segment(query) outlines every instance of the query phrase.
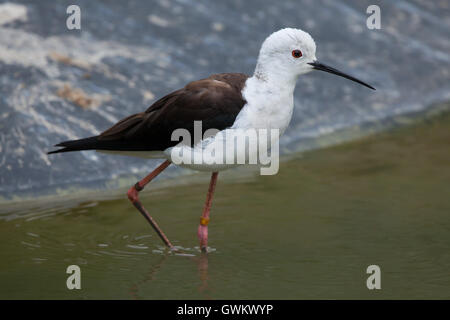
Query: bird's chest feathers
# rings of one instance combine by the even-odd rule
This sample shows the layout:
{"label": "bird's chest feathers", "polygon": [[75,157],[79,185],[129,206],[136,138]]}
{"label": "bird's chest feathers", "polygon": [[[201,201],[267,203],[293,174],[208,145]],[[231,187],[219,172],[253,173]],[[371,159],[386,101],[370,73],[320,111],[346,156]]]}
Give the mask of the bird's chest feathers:
{"label": "bird's chest feathers", "polygon": [[246,128],[280,129],[280,134],[282,134],[289,124],[292,117],[293,109],[293,90],[289,90],[289,88],[278,88],[274,89],[263,86],[256,87],[251,85],[251,82],[243,89],[243,95],[247,102],[247,103],[239,114],[233,127]]}

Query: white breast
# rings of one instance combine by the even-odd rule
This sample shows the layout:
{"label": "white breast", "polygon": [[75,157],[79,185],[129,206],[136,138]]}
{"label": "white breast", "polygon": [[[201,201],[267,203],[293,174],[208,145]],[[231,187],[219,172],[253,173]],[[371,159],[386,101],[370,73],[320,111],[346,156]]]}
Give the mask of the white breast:
{"label": "white breast", "polygon": [[238,115],[232,128],[237,128],[280,129],[280,136],[288,126],[292,117],[294,103],[293,102],[293,92],[295,84],[288,83],[277,85],[253,77],[248,79],[242,93],[247,103]]}
{"label": "white breast", "polygon": [[[170,159],[173,154],[181,154],[188,155],[192,159],[196,158],[203,160],[196,163],[183,163],[177,164],[183,167],[201,171],[221,171],[237,165],[235,164],[227,164],[224,158],[231,153],[235,153],[235,157],[243,156],[249,160],[254,149],[244,148],[228,147],[226,133],[235,129],[268,129],[268,135],[272,137],[269,129],[277,129],[277,138],[284,133],[292,117],[293,109],[293,94],[295,83],[279,83],[275,85],[254,77],[248,79],[242,92],[243,96],[247,102],[240,112],[231,128],[222,131],[205,141],[201,142],[192,148],[185,145],[184,146],[178,145],[165,151],[167,158]],[[215,162],[217,155],[211,158],[211,152],[206,148],[217,150],[222,149],[222,145],[224,151],[222,165]],[[256,139],[252,139],[254,144],[258,144],[260,138],[258,135]],[[270,140],[270,145],[273,145],[274,141]]]}

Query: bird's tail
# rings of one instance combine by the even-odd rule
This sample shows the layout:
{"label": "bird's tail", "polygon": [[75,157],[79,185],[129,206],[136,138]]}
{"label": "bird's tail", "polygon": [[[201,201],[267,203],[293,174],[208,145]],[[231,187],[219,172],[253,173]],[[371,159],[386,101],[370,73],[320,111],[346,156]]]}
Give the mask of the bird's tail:
{"label": "bird's tail", "polygon": [[77,151],[88,150],[94,150],[99,148],[99,142],[97,138],[97,136],[92,137],[76,140],[64,141],[54,146],[57,147],[63,147],[62,149],[54,150],[47,153],[47,154],[51,154],[65,152]]}

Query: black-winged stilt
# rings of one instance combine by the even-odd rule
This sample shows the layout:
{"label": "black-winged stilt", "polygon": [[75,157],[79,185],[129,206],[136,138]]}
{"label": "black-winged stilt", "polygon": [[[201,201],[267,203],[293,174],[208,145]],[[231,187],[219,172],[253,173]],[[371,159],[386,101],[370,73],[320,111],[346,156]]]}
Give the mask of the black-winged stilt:
{"label": "black-winged stilt", "polygon": [[[218,129],[220,134],[229,129],[278,129],[280,136],[289,124],[293,110],[293,94],[298,76],[314,70],[320,70],[344,77],[370,88],[375,89],[364,82],[317,61],[315,54],[316,50],[315,42],[309,34],[299,29],[286,28],[273,33],[262,44],[254,73],[252,77],[239,73],[230,73],[216,74],[204,79],[191,82],[181,89],[173,92],[158,100],[144,112],[132,115],[120,121],[100,135],[82,139],[62,142],[55,146],[64,147],[48,154],[84,150],[96,150],[104,152],[121,153],[130,155],[164,159],[166,160],[147,176],[128,190],[128,197],[133,204],[149,222],[167,246],[173,248],[172,244],[139,201],[138,194],[148,183],[171,164],[171,151],[178,147],[178,141],[172,140],[172,133],[177,129],[184,129],[194,136],[194,121],[202,121],[202,133],[209,129]],[[201,251],[207,251],[208,231],[211,205],[219,171],[235,166],[231,164],[220,165],[203,162],[195,165],[182,163],[180,166],[193,168],[202,171],[211,171],[212,175],[206,201],[198,229]],[[201,142],[186,146],[195,152],[204,148]],[[217,135],[210,138],[218,140]]]}

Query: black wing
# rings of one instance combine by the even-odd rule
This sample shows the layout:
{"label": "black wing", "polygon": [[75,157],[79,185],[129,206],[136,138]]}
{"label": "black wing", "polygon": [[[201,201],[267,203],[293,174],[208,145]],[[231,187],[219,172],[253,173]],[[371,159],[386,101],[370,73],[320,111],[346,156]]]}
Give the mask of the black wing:
{"label": "black wing", "polygon": [[215,129],[222,130],[231,126],[234,122],[236,117],[246,102],[241,93],[248,75],[237,73],[214,74],[208,78],[192,82],[181,89],[171,93],[157,101],[144,112],[132,115],[123,119],[110,128],[99,135],[83,139],[63,142],[55,146],[65,147],[48,153],[54,153],[85,150],[139,151],[161,151],[178,143],[177,141],[171,141],[172,132],[179,128],[187,129],[193,138],[194,134],[194,121],[202,121],[202,133],[209,129]]}

